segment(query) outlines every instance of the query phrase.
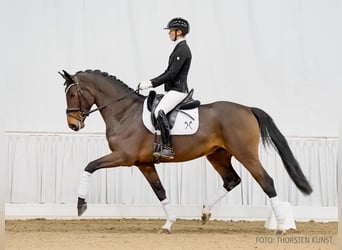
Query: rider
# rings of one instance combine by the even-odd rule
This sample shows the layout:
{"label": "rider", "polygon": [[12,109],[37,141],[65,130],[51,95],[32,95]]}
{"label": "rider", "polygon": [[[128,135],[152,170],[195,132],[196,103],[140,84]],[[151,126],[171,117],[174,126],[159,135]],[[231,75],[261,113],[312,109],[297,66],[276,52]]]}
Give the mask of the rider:
{"label": "rider", "polygon": [[187,44],[185,37],[189,32],[189,24],[187,20],[177,17],[169,21],[165,29],[169,29],[169,38],[175,43],[175,47],[169,58],[168,66],[164,73],[150,80],[140,82],[138,86],[139,89],[145,89],[158,86],[164,84],[165,94],[158,105],[154,113],[154,114],[157,119],[157,123],[161,132],[162,144],[162,148],[158,156],[169,159],[174,159],[174,154],[171,141],[170,132],[170,126],[166,114],[170,111],[185,98],[188,92],[187,77],[191,62],[192,57],[190,49]]}

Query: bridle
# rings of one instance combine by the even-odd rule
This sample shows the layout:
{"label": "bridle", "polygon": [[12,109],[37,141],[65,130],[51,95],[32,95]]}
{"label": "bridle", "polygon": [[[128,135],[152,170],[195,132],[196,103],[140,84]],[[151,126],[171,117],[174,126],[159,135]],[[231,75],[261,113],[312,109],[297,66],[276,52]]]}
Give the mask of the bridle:
{"label": "bridle", "polygon": [[[77,94],[78,92],[78,97],[79,107],[75,107],[69,108],[66,109],[66,114],[74,118],[83,124],[83,123],[85,119],[88,115],[88,111],[86,111],[82,110],[82,100],[81,102],[82,96],[86,101],[88,105],[90,105],[89,104],[83,93],[83,91],[81,88],[79,83],[77,82],[75,82],[71,84],[65,89],[65,92],[66,96],[68,92],[72,87],[76,86]],[[77,116],[73,114],[69,114],[75,112],[79,112]]]}
{"label": "bridle", "polygon": [[[138,93],[139,95],[139,87],[131,92],[117,99],[113,100],[113,101],[98,107],[91,110],[87,111],[82,110],[82,106],[81,97],[87,102],[88,106],[91,106],[86,98],[83,93],[83,91],[76,77],[76,81],[67,86],[65,90],[65,94],[67,95],[68,91],[74,86],[76,86],[77,94],[78,92],[79,107],[68,108],[66,109],[66,113],[67,115],[72,117],[79,121],[83,125],[85,118],[91,114],[92,113],[103,109],[112,104],[120,101],[124,99],[134,93]],[[79,112],[78,116],[71,114],[69,114],[74,112]]]}

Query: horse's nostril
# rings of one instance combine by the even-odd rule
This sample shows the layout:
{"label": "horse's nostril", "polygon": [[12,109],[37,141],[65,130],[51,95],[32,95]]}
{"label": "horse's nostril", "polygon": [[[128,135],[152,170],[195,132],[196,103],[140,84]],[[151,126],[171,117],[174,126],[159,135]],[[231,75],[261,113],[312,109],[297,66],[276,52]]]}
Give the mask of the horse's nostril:
{"label": "horse's nostril", "polygon": [[72,130],[77,131],[78,129],[76,125],[74,124],[70,124],[69,126]]}

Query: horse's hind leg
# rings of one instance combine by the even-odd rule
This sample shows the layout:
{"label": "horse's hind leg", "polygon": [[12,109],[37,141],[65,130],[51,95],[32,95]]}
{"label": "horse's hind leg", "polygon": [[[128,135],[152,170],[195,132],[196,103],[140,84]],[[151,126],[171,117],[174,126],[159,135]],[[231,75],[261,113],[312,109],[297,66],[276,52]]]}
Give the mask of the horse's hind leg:
{"label": "horse's hind leg", "polygon": [[214,152],[206,156],[209,161],[220,175],[223,181],[223,186],[220,188],[204,202],[202,213],[202,224],[205,224],[210,218],[211,213],[210,212],[214,205],[219,201],[231,190],[241,182],[240,178],[233,168],[231,162],[231,157],[233,156],[223,149],[219,148]]}
{"label": "horse's hind leg", "polygon": [[281,205],[279,200],[275,189],[273,180],[268,174],[262,165],[257,157],[242,157],[240,160],[238,156],[237,159],[244,165],[261,187],[270,199],[271,206],[275,215],[278,225],[278,229],[277,233],[281,233],[284,232],[284,225],[286,218],[286,214]]}
{"label": "horse's hind leg", "polygon": [[158,199],[159,199],[162,205],[167,218],[165,223],[160,232],[163,233],[171,233],[171,228],[172,224],[176,221],[176,217],[173,213],[170,206],[168,199],[167,199],[165,190],[161,183],[160,179],[154,165],[141,165],[137,167],[139,168],[139,169],[145,177],[151,186]]}

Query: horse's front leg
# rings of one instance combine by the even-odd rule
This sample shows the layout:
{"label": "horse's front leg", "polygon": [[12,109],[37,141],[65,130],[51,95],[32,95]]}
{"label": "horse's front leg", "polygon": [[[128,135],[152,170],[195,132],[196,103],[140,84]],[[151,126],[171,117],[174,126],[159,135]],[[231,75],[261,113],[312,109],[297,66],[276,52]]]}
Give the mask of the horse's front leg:
{"label": "horse's front leg", "polygon": [[168,199],[167,199],[165,190],[161,183],[160,179],[154,165],[140,165],[138,167],[147,180],[151,186],[154,192],[160,201],[162,205],[164,211],[166,215],[166,221],[160,231],[162,233],[166,233],[170,234],[171,232],[171,228],[172,224],[176,221],[176,217],[173,213],[170,206]]}
{"label": "horse's front leg", "polygon": [[103,168],[107,168],[125,165],[127,164],[123,164],[125,160],[125,159],[122,153],[123,152],[112,152],[112,153],[102,157],[89,163],[84,170],[81,177],[78,193],[78,205],[77,203],[78,216],[80,216],[86,211],[87,207],[86,198],[88,197],[88,193],[90,178],[92,174],[93,173],[97,170]]}

